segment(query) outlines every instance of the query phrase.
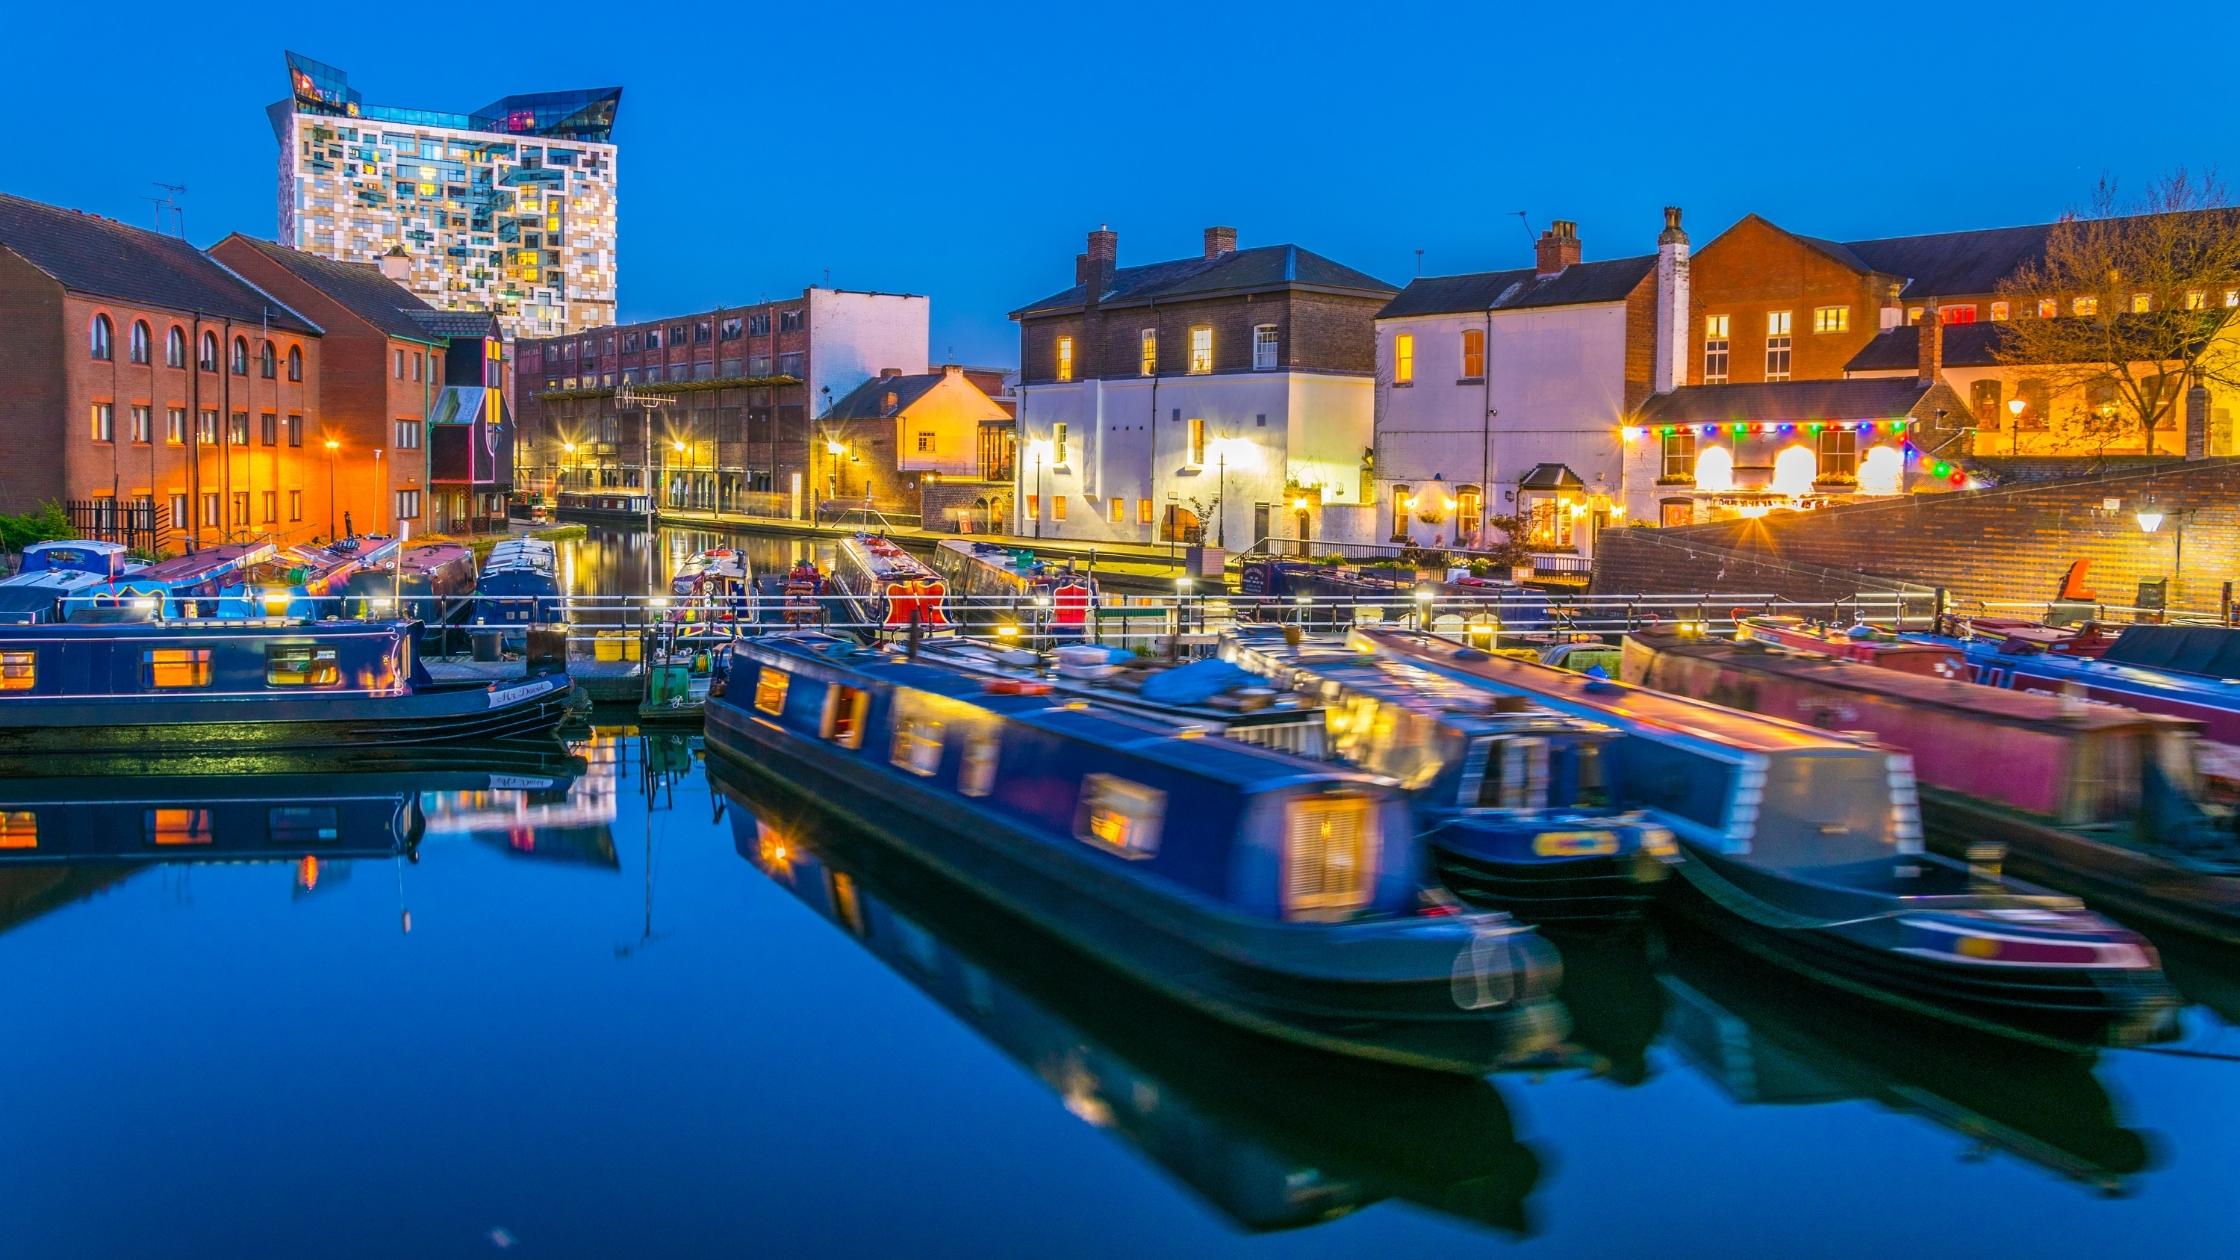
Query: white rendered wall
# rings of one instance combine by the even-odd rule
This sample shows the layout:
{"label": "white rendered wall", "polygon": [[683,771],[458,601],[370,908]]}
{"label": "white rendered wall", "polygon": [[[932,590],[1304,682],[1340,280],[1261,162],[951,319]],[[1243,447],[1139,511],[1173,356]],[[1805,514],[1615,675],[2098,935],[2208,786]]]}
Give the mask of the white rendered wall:
{"label": "white rendered wall", "polygon": [[807,385],[811,409],[819,414],[867,379],[890,367],[908,375],[927,372],[930,331],[930,300],[922,296],[857,292],[812,288],[806,293],[811,344]]}

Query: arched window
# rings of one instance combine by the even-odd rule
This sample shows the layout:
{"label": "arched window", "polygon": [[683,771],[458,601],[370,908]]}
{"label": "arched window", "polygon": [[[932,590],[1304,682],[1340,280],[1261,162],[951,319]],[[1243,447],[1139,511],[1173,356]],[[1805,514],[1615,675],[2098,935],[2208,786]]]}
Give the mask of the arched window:
{"label": "arched window", "polygon": [[168,367],[177,368],[184,368],[186,363],[186,337],[183,328],[173,325],[167,335],[167,343],[166,362]]}
{"label": "arched window", "polygon": [[1818,461],[1814,451],[1800,443],[1782,449],[1775,457],[1771,487],[1775,492],[1801,498],[1811,493],[1818,471]]}
{"label": "arched window", "polygon": [[215,372],[218,368],[219,349],[217,335],[213,332],[205,331],[202,337],[198,361],[201,370]]}
{"label": "arched window", "polygon": [[268,339],[262,342],[260,354],[260,375],[266,379],[273,379],[276,375],[277,367],[275,346]]}
{"label": "arched window", "polygon": [[144,365],[150,363],[152,334],[150,327],[145,321],[135,321],[132,327],[130,337],[130,358],[132,363]]}
{"label": "arched window", "polygon": [[244,337],[236,337],[232,347],[231,364],[232,373],[238,375],[246,375],[248,371],[248,345]]}
{"label": "arched window", "polygon": [[291,346],[287,358],[287,379],[293,382],[299,382],[303,380],[303,356],[300,346]]}
{"label": "arched window", "polygon": [[108,316],[104,314],[96,314],[93,318],[90,329],[90,351],[92,359],[101,360],[109,360],[113,358],[113,346],[112,341],[113,327]]}
{"label": "arched window", "polygon": [[1734,453],[1727,447],[1714,445],[1702,448],[1697,457],[1695,469],[1695,483],[1698,490],[1716,492],[1730,492],[1733,488]]}
{"label": "arched window", "polygon": [[1478,537],[1482,527],[1485,502],[1482,487],[1471,484],[1457,486],[1455,494],[1455,539],[1459,543],[1467,537],[1473,546],[1484,547],[1484,540]]}

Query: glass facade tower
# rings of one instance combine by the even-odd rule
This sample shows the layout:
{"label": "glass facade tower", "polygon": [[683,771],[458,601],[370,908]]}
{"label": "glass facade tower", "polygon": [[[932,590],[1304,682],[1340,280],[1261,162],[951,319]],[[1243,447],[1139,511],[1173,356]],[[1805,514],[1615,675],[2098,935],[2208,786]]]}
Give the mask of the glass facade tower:
{"label": "glass facade tower", "polygon": [[617,150],[611,139],[621,88],[511,95],[465,113],[365,104],[342,71],[289,52],[290,96],[268,108],[277,139],[279,239],[299,249],[344,261],[375,263],[438,309],[488,310],[508,337],[560,335],[613,323],[616,309]]}

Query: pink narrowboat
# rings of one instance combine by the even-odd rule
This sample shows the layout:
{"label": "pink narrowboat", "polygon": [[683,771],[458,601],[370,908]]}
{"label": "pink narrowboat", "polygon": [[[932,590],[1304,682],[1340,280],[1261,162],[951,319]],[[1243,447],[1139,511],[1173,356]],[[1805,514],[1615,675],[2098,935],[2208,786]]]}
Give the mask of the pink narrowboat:
{"label": "pink narrowboat", "polygon": [[1830,730],[1861,732],[1912,755],[1928,837],[1938,847],[1977,858],[2000,849],[2017,874],[2080,893],[2100,906],[2228,943],[2240,943],[2240,842],[2228,813],[2201,802],[2196,764],[2197,726],[2191,722],[2068,698],[2003,690],[1955,679],[1924,676],[1750,642],[1728,643],[1661,630],[1628,636],[1621,667],[1628,682]]}

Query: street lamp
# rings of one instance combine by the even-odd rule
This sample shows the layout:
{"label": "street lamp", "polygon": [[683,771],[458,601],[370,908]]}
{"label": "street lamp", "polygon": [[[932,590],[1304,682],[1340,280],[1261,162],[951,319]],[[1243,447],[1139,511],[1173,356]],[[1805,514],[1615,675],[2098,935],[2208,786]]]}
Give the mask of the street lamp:
{"label": "street lamp", "polygon": [[571,441],[564,441],[562,445],[566,459],[562,474],[562,483],[564,487],[573,481],[574,463],[574,457],[577,449],[576,444]]}
{"label": "street lamp", "polygon": [[838,479],[844,474],[839,461],[846,452],[846,445],[835,439],[828,438],[824,444],[829,466],[828,477],[828,496],[834,499],[842,498],[842,484]]}
{"label": "street lamp", "polygon": [[2006,403],[2011,416],[2010,433],[2010,455],[2018,454],[2019,429],[2023,414],[2028,406],[2027,400],[2018,395]]}
{"label": "street lamp", "polygon": [[[682,455],[686,452],[686,443],[681,439],[672,439],[671,445],[673,452]],[[683,462],[685,466],[685,475],[688,479],[688,484],[692,474],[692,462],[688,459]],[[677,506],[688,506],[685,504],[678,504]],[[689,498],[689,491],[684,497]]]}
{"label": "street lamp", "polygon": [[1043,535],[1043,521],[1049,507],[1047,499],[1044,471],[1045,465],[1045,458],[1042,446],[1038,443],[1035,447],[1037,492],[1035,498],[1035,537],[1039,540]]}
{"label": "street lamp", "polygon": [[2150,494],[2140,505],[2135,512],[2135,519],[2142,532],[2151,534],[2158,531],[2165,518],[2165,514]]}
{"label": "street lamp", "polygon": [[339,441],[329,438],[324,444],[328,457],[330,478],[329,513],[329,541],[335,541],[336,455],[339,449]]}

